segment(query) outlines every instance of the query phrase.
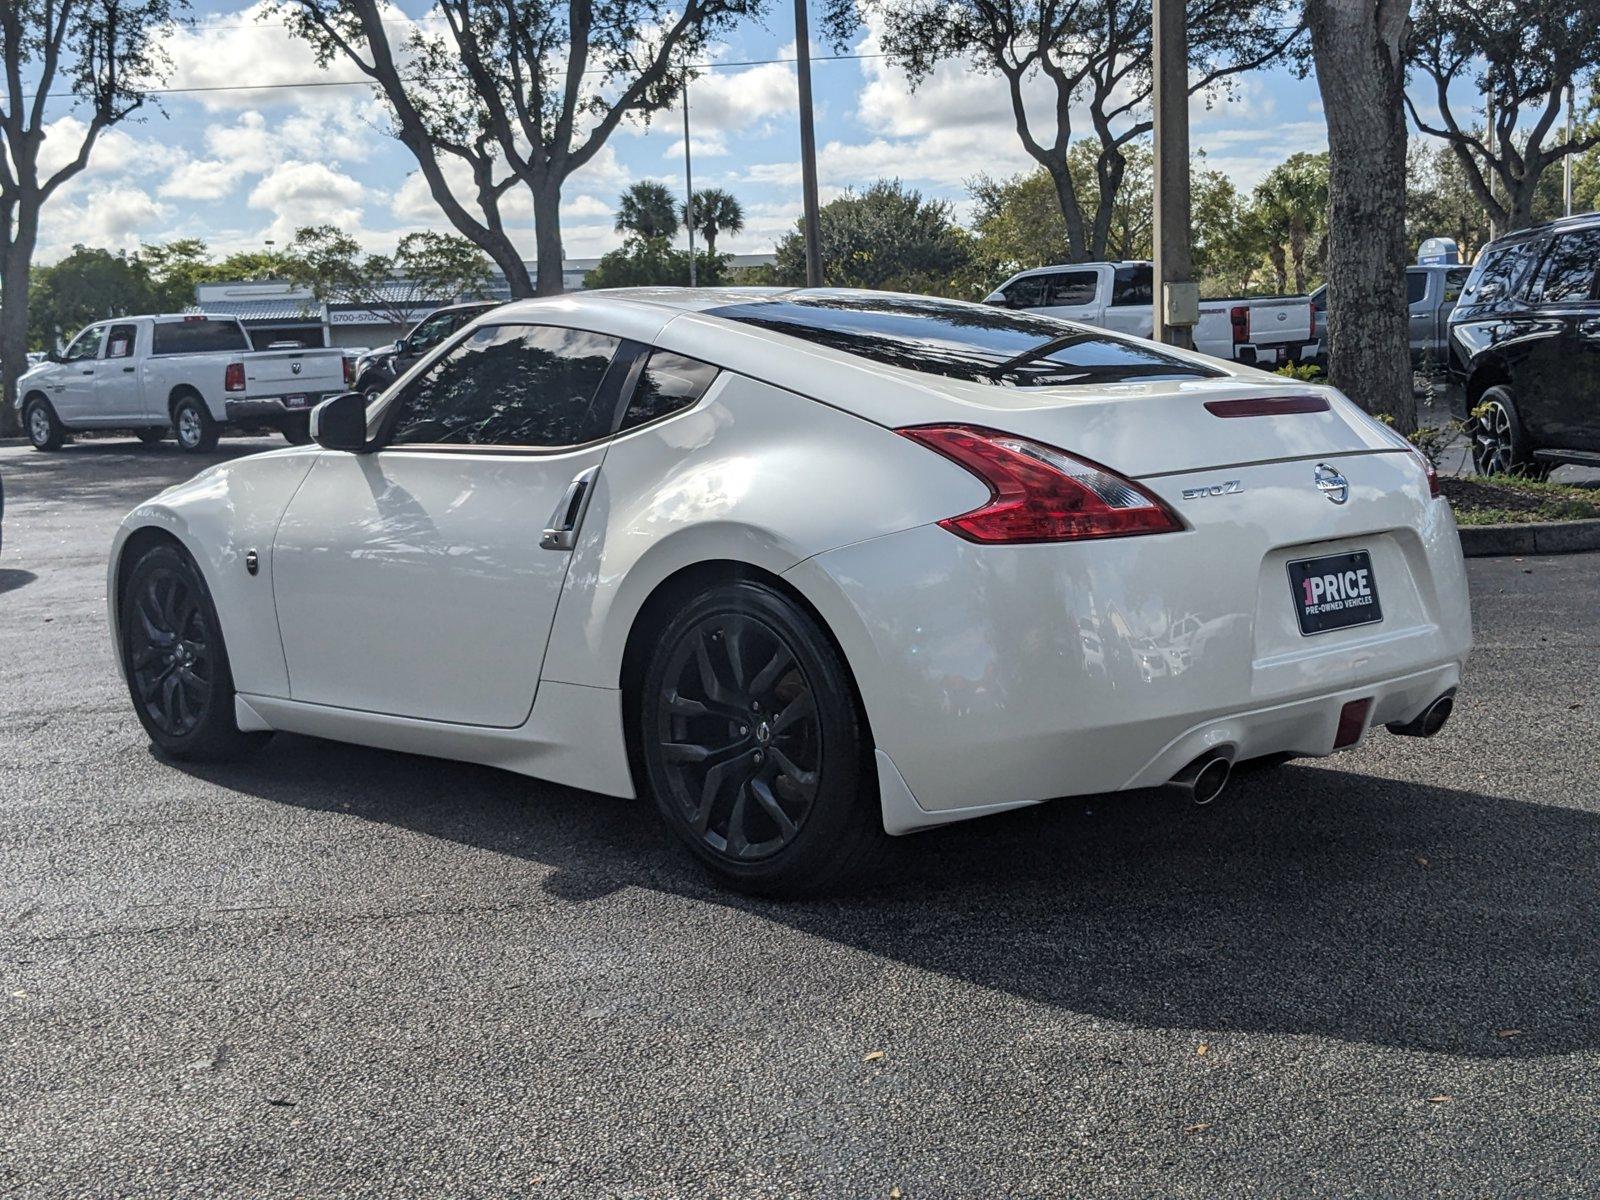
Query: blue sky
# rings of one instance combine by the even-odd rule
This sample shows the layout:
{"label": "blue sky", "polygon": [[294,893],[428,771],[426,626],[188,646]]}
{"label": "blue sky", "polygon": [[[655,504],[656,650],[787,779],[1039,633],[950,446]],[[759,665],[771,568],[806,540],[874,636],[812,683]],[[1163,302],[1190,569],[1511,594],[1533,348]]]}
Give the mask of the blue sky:
{"label": "blue sky", "polygon": [[[352,75],[323,73],[277,23],[259,21],[260,4],[198,0],[195,25],[170,38],[171,87],[255,87],[162,98],[161,109],[104,136],[88,171],[63,191],[47,211],[39,259],[48,263],[79,241],[118,250],[185,236],[203,237],[218,253],[286,243],[297,226],[331,221],[380,251],[414,228],[447,228],[403,148],[386,134],[382,108],[361,87],[262,88]],[[912,93],[900,73],[879,58],[815,64],[820,176],[824,198],[888,175],[966,208],[964,181],[979,173],[1006,174],[1032,166],[1016,136],[1002,82],[950,63]],[[799,178],[793,68],[778,64],[713,70],[691,86],[695,186],[722,186],[741,198],[749,218],[746,232],[720,246],[737,253],[767,251],[799,214]],[[1241,77],[1232,100],[1194,106],[1192,144],[1244,189],[1290,152],[1325,148],[1325,134],[1316,85],[1281,70]],[[564,240],[569,258],[600,254],[619,243],[611,227],[616,195],[635,179],[662,179],[682,193],[682,113],[664,113],[648,128],[623,126],[592,165],[570,179],[564,194]],[[792,56],[794,39],[787,6],[779,5],[769,26],[747,25],[716,47],[712,58],[728,63]],[[526,257],[532,254],[531,210],[514,200],[507,209]],[[64,102],[53,109],[60,135],[45,145],[65,157],[76,118]],[[407,0],[399,13],[422,17],[429,6]],[[869,30],[853,49],[870,54],[876,47]]]}

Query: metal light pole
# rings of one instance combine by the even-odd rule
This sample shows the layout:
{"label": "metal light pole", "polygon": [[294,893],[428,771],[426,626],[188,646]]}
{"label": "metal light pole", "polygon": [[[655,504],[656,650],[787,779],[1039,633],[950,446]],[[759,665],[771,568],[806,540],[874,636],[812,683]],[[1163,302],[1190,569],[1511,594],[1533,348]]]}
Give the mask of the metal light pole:
{"label": "metal light pole", "polygon": [[803,201],[803,215],[807,287],[819,287],[823,283],[817,186],[816,155],[810,67],[807,0],[795,0],[795,13]]}
{"label": "metal light pole", "polygon": [[682,95],[686,192],[685,218],[688,240],[689,264],[689,286],[697,287],[697,273],[695,253],[694,228],[695,216],[690,139],[689,90],[689,72],[685,67],[682,82]]}
{"label": "metal light pole", "polygon": [[1154,209],[1153,214],[1153,322],[1156,339],[1183,348],[1193,348],[1192,328],[1198,321],[1198,289],[1192,278],[1186,10],[1184,0],[1153,0]]}
{"label": "metal light pole", "polygon": [[[1563,183],[1564,215],[1572,216],[1572,153],[1563,156]],[[1573,112],[1575,105],[1575,90],[1573,85],[1569,83],[1567,91],[1566,122],[1566,141],[1570,146],[1573,136]]]}

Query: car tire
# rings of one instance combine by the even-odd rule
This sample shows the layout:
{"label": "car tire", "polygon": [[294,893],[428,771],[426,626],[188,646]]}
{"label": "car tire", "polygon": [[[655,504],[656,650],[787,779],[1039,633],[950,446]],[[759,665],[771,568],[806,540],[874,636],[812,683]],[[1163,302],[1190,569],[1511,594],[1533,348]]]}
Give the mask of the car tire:
{"label": "car tire", "polygon": [[1473,410],[1482,414],[1473,417],[1471,455],[1476,474],[1487,476],[1503,474],[1538,480],[1548,479],[1553,467],[1533,459],[1531,446],[1517,410],[1512,390],[1503,384],[1486,388]]}
{"label": "car tire", "polygon": [[279,426],[279,431],[287,443],[295,446],[308,444],[311,440],[309,425],[310,418],[309,413],[289,415],[282,420]]}
{"label": "car tire", "polygon": [[170,431],[165,427],[150,427],[134,431],[136,436],[140,442],[148,446],[158,445],[168,436]]}
{"label": "car tire", "polygon": [[31,445],[36,451],[49,452],[58,450],[67,442],[67,431],[57,417],[48,401],[38,396],[28,401],[24,409],[23,422]]}
{"label": "car tire", "polygon": [[636,757],[648,792],[666,825],[711,872],[734,889],[767,896],[798,897],[829,893],[859,882],[876,865],[887,842],[878,801],[871,741],[850,673],[839,651],[813,618],[783,592],[762,583],[746,581],[716,585],[678,605],[657,635],[641,678],[634,733]]}
{"label": "car tire", "polygon": [[197,395],[190,393],[179,398],[173,409],[173,429],[180,449],[187,453],[204,453],[214,449],[219,438],[220,430],[203,400]]}
{"label": "car tire", "polygon": [[122,668],[136,713],[152,743],[163,753],[181,760],[220,761],[234,758],[258,748],[270,738],[270,732],[241,732],[235,720],[235,690],[225,643],[210,591],[190,556],[176,545],[164,541],[147,549],[132,566],[119,603],[119,626]]}

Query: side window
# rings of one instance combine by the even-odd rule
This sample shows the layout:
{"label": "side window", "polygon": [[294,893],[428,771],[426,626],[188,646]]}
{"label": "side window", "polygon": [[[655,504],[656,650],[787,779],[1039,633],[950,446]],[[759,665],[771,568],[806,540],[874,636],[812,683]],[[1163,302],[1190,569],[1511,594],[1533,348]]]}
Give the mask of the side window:
{"label": "side window", "polygon": [[1481,303],[1507,299],[1515,295],[1526,278],[1526,265],[1529,260],[1533,244],[1528,241],[1513,245],[1488,249],[1482,254],[1463,291],[1462,300],[1469,303]]}
{"label": "side window", "polygon": [[1554,239],[1541,266],[1540,278],[1535,285],[1532,298],[1535,303],[1557,303],[1586,300],[1592,297],[1597,265],[1600,265],[1600,228],[1561,234]]}
{"label": "side window", "polygon": [[67,362],[75,362],[99,357],[106,330],[104,326],[93,326],[81,332],[74,340],[63,355],[63,360]]}
{"label": "side window", "polygon": [[694,405],[705,393],[718,374],[718,368],[706,363],[667,351],[655,350],[650,353],[624,416],[621,429],[628,430]]}
{"label": "side window", "polygon": [[109,330],[105,355],[107,359],[131,358],[133,356],[136,337],[136,325],[113,325]]}
{"label": "side window", "polygon": [[1047,277],[1049,282],[1047,306],[1078,306],[1092,303],[1096,295],[1099,277],[1095,271],[1057,272]]}
{"label": "side window", "polygon": [[1010,306],[1016,308],[1035,308],[1044,306],[1047,276],[1034,275],[1024,277],[1013,282],[1003,292]]}
{"label": "side window", "polygon": [[1417,270],[1407,271],[1406,277],[1407,295],[1407,305],[1414,305],[1422,301],[1427,293],[1427,272]]}
{"label": "side window", "polygon": [[1153,269],[1148,266],[1120,266],[1115,268],[1112,301],[1112,306],[1147,306],[1153,304]]}
{"label": "side window", "polygon": [[413,382],[402,397],[389,445],[469,445],[553,448],[581,444],[607,435],[613,411],[597,412],[594,399],[619,344],[619,338],[550,326],[504,325],[479,327]]}
{"label": "side window", "polygon": [[1466,267],[1446,272],[1445,288],[1442,297],[1442,302],[1446,304],[1454,304],[1460,296],[1470,272]]}
{"label": "side window", "polygon": [[441,313],[427,319],[418,326],[408,338],[409,346],[412,351],[422,351],[433,347],[443,340],[458,327],[453,313]]}

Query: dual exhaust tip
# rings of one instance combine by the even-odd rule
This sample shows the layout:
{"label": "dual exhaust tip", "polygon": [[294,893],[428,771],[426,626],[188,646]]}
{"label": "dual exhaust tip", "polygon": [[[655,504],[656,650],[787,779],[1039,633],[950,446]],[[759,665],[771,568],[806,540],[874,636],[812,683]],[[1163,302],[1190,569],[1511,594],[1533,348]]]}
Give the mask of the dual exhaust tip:
{"label": "dual exhaust tip", "polygon": [[[1202,754],[1177,773],[1164,787],[1168,790],[1198,806],[1210,804],[1220,796],[1230,782],[1233,764],[1228,751],[1219,749]],[[1454,688],[1438,697],[1418,716],[1409,722],[1388,723],[1385,728],[1391,733],[1402,736],[1432,737],[1442,729],[1453,712]]]}

